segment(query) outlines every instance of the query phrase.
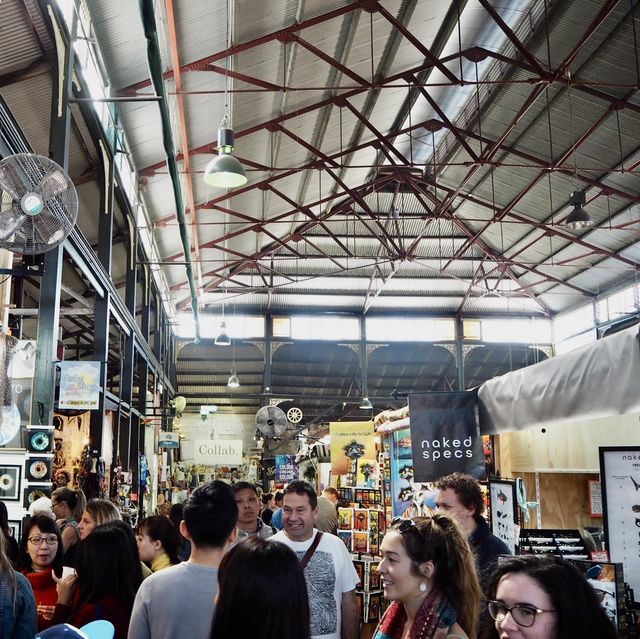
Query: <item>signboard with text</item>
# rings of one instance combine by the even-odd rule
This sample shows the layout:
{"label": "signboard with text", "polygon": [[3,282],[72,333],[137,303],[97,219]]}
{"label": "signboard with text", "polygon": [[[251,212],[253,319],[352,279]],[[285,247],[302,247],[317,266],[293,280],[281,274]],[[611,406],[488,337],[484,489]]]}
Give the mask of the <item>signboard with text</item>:
{"label": "signboard with text", "polygon": [[600,471],[606,547],[609,552],[610,562],[623,563],[625,580],[636,592],[640,592],[640,554],[638,550],[640,542],[640,476],[640,447],[599,447]]}
{"label": "signboard with text", "polygon": [[241,439],[208,439],[204,440],[194,440],[194,448],[193,459],[195,463],[207,465],[240,466],[242,462],[243,443]]}
{"label": "signboard with text", "polygon": [[482,440],[480,436],[475,392],[449,392],[447,393],[429,393],[410,395],[409,402],[414,481],[421,482],[435,481],[441,477],[454,472],[462,472],[483,480],[485,473]]}

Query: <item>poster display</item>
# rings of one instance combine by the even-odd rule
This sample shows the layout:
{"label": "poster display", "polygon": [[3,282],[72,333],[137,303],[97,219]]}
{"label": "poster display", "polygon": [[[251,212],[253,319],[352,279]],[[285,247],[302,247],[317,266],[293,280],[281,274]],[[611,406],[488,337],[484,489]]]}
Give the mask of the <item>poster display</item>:
{"label": "poster display", "polygon": [[640,460],[640,447],[600,447],[599,451],[605,539],[611,562],[623,563],[625,580],[636,592],[640,592],[640,554],[638,550],[640,539]]}
{"label": "poster display", "polygon": [[429,393],[409,395],[410,423],[415,481],[424,482],[435,481],[441,477],[454,472],[462,472],[484,480],[485,472],[482,437],[480,435],[475,392],[450,392],[448,393]]}
{"label": "poster display", "polygon": [[412,453],[412,441],[410,429],[406,428],[393,432],[391,438],[390,473],[391,505],[392,517],[426,515],[431,509],[435,509],[435,498],[436,492],[435,485],[428,482],[421,483],[414,482],[414,475]]}
{"label": "poster display", "polygon": [[97,410],[99,406],[101,362],[69,361],[59,363],[60,371],[59,399],[58,408],[63,409],[78,409]]}
{"label": "poster display", "polygon": [[330,422],[331,450],[331,475],[348,475],[360,459],[376,460],[374,429],[373,421],[367,422]]}
{"label": "poster display", "polygon": [[295,462],[295,455],[275,455],[275,479],[276,483],[286,483],[298,479],[298,467]]}
{"label": "poster display", "polygon": [[515,549],[517,541],[515,534],[515,524],[517,521],[517,506],[515,481],[491,479],[489,485],[491,527],[492,533],[505,542],[512,554],[515,554]]}

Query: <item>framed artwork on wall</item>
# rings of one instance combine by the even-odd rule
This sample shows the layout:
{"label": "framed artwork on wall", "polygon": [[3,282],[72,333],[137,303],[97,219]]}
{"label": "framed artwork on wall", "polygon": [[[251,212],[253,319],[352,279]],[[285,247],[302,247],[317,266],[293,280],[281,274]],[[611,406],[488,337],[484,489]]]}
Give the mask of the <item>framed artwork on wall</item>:
{"label": "framed artwork on wall", "polygon": [[604,532],[606,547],[609,552],[610,562],[623,563],[625,580],[636,592],[640,592],[640,555],[638,551],[638,541],[640,514],[640,446],[632,447],[599,447]]}
{"label": "framed artwork on wall", "polygon": [[21,477],[22,467],[17,465],[2,465],[0,468],[0,500],[7,501],[18,501],[21,497]]}
{"label": "framed artwork on wall", "polygon": [[517,541],[514,532],[514,527],[517,520],[517,506],[515,481],[499,479],[489,479],[490,516],[492,533],[506,543],[512,553],[515,553],[515,548]]}

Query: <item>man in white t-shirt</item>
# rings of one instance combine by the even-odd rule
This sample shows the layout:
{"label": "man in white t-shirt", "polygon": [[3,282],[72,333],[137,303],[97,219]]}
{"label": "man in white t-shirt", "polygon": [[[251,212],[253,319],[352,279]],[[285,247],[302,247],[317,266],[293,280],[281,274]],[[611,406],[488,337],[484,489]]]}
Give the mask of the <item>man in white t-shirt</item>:
{"label": "man in white t-shirt", "polygon": [[[320,541],[308,562],[304,570],[308,593],[311,618],[311,631],[312,639],[358,639],[359,635],[358,607],[355,595],[355,587],[360,581],[350,556],[344,544],[337,536],[324,532]],[[290,482],[284,491],[283,504],[283,529],[269,539],[285,543],[295,551],[301,561],[306,552],[312,545],[318,532],[314,527],[318,512],[317,495],[310,483],[300,480]]]}

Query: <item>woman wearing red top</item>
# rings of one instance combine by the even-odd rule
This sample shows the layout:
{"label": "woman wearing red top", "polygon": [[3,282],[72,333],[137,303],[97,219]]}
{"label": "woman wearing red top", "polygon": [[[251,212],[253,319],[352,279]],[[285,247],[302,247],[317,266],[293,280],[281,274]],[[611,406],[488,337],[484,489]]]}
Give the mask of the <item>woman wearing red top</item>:
{"label": "woman wearing red top", "polygon": [[98,619],[110,621],[115,627],[114,639],[126,639],[133,602],[142,578],[135,537],[130,527],[122,521],[116,521],[97,526],[88,537],[79,544],[76,565],[76,574],[57,580],[58,601],[53,615],[52,624],[67,622],[77,627]]}
{"label": "woman wearing red top", "polygon": [[17,569],[26,575],[32,587],[36,601],[38,630],[42,630],[50,626],[57,599],[56,584],[52,575],[52,570],[60,577],[62,570],[63,546],[58,526],[52,518],[44,514],[37,514],[27,519],[20,545],[17,564]]}

